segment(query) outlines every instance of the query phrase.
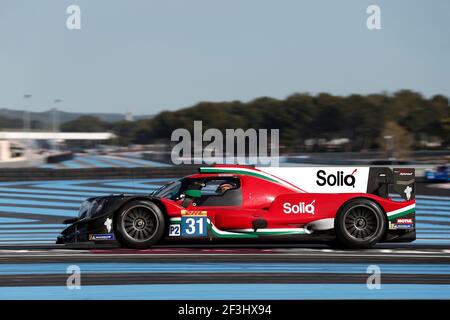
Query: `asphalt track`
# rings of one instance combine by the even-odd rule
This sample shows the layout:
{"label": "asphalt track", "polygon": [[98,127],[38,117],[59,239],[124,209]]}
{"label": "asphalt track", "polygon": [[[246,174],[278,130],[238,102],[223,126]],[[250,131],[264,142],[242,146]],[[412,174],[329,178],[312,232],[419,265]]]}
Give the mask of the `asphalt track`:
{"label": "asphalt track", "polygon": [[[259,299],[389,299],[396,298],[419,299],[450,299],[450,190],[418,184],[417,215],[418,238],[415,242],[407,244],[382,244],[371,250],[340,250],[332,249],[323,244],[298,243],[290,244],[215,245],[166,246],[142,251],[105,247],[69,249],[63,246],[54,245],[55,238],[63,227],[61,223],[65,218],[76,215],[79,204],[84,198],[95,195],[128,192],[148,193],[164,183],[167,179],[141,179],[137,180],[88,180],[64,181],[0,182],[0,299]],[[79,266],[81,273],[81,290],[70,290],[65,286],[68,277],[67,268],[72,265]],[[379,268],[381,275],[381,289],[368,290],[366,282],[374,265]]]}

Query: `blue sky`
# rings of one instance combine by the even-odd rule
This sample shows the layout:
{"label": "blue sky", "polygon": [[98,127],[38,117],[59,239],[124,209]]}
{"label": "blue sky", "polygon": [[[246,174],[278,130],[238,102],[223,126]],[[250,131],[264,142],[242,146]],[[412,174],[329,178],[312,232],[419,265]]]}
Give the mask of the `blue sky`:
{"label": "blue sky", "polygon": [[[33,94],[28,109],[35,111],[50,109],[54,98],[61,98],[60,108],[67,111],[124,113],[128,108],[136,114],[153,114],[163,110],[172,110],[192,105],[198,101],[249,100],[259,96],[285,97],[295,92],[327,92],[344,95],[354,93],[391,92],[404,88],[416,90],[427,96],[438,94],[450,95],[450,0],[399,0],[391,1],[341,0],[270,0],[134,0],[124,1],[102,0],[41,0],[37,1],[15,0],[2,0],[0,4],[0,108],[23,109],[23,93]],[[382,30],[370,31],[366,28],[366,9],[371,3],[381,6]],[[66,28],[66,7],[74,3],[81,7],[82,30],[71,31]]]}

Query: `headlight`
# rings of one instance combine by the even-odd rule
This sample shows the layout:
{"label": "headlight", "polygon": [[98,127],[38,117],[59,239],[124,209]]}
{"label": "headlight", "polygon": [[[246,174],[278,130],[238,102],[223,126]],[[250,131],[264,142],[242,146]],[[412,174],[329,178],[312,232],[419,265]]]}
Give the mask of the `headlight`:
{"label": "headlight", "polygon": [[86,200],[81,205],[79,211],[79,218],[81,219],[85,217],[90,210],[91,204],[92,203]]}
{"label": "headlight", "polygon": [[87,213],[86,217],[90,218],[91,217],[100,212],[103,208],[105,201],[104,199],[99,199],[101,200],[95,200],[92,202],[88,212]]}
{"label": "headlight", "polygon": [[79,212],[79,217],[80,219],[85,218],[89,218],[99,212],[103,209],[105,200],[103,199],[99,199],[101,200],[95,200],[91,202],[89,201],[84,201],[81,206]]}

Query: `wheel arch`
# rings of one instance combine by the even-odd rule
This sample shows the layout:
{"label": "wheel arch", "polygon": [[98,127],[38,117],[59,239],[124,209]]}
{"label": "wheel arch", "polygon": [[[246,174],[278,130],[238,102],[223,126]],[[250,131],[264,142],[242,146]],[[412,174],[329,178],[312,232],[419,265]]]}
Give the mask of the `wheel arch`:
{"label": "wheel arch", "polygon": [[[118,205],[113,214],[113,223],[115,236],[118,242],[121,246],[139,249],[146,249],[157,243],[164,238],[168,228],[168,219],[167,212],[161,202],[154,198],[151,197],[145,196],[131,196],[126,198]],[[146,207],[153,212],[155,216],[160,222],[161,228],[156,228],[149,238],[144,239],[141,241],[135,239],[131,236],[125,236],[126,232],[124,229],[123,222],[120,217],[128,208],[126,207],[134,208],[139,206]]]}
{"label": "wheel arch", "polygon": [[163,215],[165,221],[166,229],[168,228],[168,224],[170,220],[167,214],[167,211],[165,207],[160,199],[152,198],[145,196],[134,196],[128,198],[119,205],[115,210],[113,216],[114,219],[116,219],[117,215],[120,214],[125,206],[134,201],[147,201],[152,203],[156,205],[161,211]]}
{"label": "wheel arch", "polygon": [[385,228],[383,236],[383,240],[386,239],[389,228],[389,222],[388,217],[386,211],[380,202],[375,199],[371,197],[365,196],[357,196],[351,198],[347,200],[343,203],[341,205],[336,212],[334,229],[335,228],[336,230],[336,225],[337,221],[336,217],[340,214],[343,208],[349,203],[353,201],[362,199],[371,201],[372,202],[376,204],[380,209],[383,214],[384,220],[385,218]]}

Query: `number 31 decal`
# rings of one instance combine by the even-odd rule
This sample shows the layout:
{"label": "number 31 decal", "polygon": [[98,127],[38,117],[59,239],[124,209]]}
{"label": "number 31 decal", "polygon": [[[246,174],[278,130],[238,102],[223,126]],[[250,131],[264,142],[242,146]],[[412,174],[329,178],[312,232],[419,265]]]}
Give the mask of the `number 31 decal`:
{"label": "number 31 decal", "polygon": [[195,237],[203,236],[207,236],[207,218],[205,217],[194,217],[190,216],[192,217],[182,217],[181,222],[182,236]]}

